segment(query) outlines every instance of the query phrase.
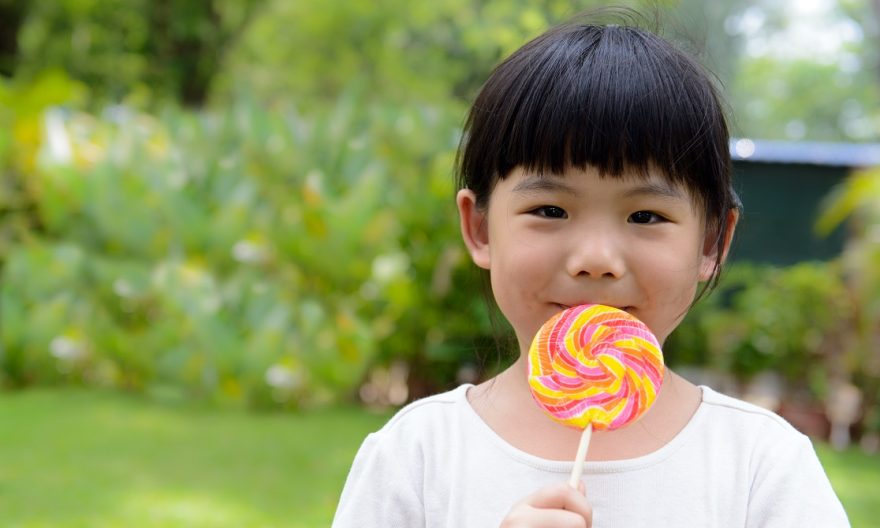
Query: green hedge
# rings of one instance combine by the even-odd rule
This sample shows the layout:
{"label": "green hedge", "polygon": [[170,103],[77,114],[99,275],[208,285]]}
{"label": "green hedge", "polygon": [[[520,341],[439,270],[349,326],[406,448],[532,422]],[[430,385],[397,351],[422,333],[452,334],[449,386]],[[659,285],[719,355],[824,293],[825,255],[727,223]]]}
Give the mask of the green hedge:
{"label": "green hedge", "polygon": [[762,373],[775,373],[780,377],[783,402],[796,402],[823,412],[836,387],[851,385],[858,388],[862,401],[857,412],[856,430],[860,433],[880,433],[880,373],[873,353],[866,353],[860,326],[864,324],[866,304],[858,301],[851,274],[839,259],[829,262],[805,262],[787,267],[741,263],[732,264],[725,272],[718,290],[698,303],[665,344],[666,359],[675,366],[698,366],[712,372],[730,376],[743,390]]}
{"label": "green hedge", "polygon": [[348,95],[329,112],[309,118],[244,102],[213,114],[171,110],[156,118],[113,107],[100,117],[55,109],[45,114],[45,141],[34,177],[36,212],[43,230],[9,251],[2,279],[2,369],[7,386],[70,381],[253,404],[314,405],[350,396],[371,364],[396,358],[447,365],[447,373],[469,349],[457,344],[488,331],[482,304],[454,278],[468,268],[458,239],[451,166],[457,140],[456,129],[438,109],[426,106],[401,109],[359,104],[357,95]]}

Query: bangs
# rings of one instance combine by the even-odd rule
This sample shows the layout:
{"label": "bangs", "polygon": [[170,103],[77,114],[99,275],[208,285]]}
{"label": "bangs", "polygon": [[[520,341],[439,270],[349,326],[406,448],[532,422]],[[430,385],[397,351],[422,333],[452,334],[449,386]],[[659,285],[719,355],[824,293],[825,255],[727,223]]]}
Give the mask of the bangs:
{"label": "bangs", "polygon": [[602,176],[618,177],[631,169],[646,174],[657,167],[674,183],[688,189],[711,210],[721,206],[711,192],[729,172],[728,132],[721,105],[708,76],[696,62],[657,36],[635,27],[572,25],[558,27],[525,45],[497,67],[477,98],[467,120],[459,161],[460,185],[473,189],[478,197],[487,197],[496,181],[504,178],[518,165],[531,172],[561,174],[569,167],[595,167]]}

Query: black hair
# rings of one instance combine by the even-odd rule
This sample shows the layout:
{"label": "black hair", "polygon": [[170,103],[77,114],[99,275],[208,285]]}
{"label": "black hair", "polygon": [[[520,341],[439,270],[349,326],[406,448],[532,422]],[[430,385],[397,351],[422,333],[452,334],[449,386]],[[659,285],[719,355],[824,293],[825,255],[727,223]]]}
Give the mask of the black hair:
{"label": "black hair", "polygon": [[477,206],[485,208],[495,184],[519,165],[530,172],[561,174],[569,167],[595,167],[603,177],[620,177],[630,169],[646,175],[652,169],[659,169],[675,183],[687,189],[705,212],[707,232],[718,238],[715,273],[700,295],[716,283],[723,258],[722,250],[727,234],[727,213],[740,205],[731,185],[730,172],[729,134],[721,100],[708,73],[690,56],[656,34],[634,26],[572,23],[553,28],[522,47],[497,66],[479,93],[467,118],[457,158],[458,185],[474,191]]}

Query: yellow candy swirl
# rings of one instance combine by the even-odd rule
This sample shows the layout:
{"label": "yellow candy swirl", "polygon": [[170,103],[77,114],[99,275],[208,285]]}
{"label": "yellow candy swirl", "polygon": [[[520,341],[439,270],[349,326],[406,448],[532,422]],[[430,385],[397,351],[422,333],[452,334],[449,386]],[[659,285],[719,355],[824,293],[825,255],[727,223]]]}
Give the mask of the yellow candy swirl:
{"label": "yellow candy swirl", "polygon": [[554,420],[565,425],[582,429],[591,423],[596,430],[612,430],[637,420],[654,403],[661,387],[665,370],[660,345],[646,325],[627,312],[603,305],[581,305],[564,310],[545,323],[534,338],[528,356],[529,384],[534,400]]}

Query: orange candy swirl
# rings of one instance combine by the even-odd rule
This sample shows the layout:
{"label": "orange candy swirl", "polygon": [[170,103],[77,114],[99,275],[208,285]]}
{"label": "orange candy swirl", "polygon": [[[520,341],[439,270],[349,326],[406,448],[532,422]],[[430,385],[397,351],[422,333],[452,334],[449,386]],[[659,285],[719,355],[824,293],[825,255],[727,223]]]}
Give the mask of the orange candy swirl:
{"label": "orange candy swirl", "polygon": [[544,412],[561,424],[581,429],[592,423],[594,430],[613,430],[638,420],[655,401],[661,387],[665,371],[662,353],[658,341],[645,324],[627,312],[603,305],[581,305],[564,310],[546,322],[535,337],[529,351],[528,362],[530,389],[535,400]]}

